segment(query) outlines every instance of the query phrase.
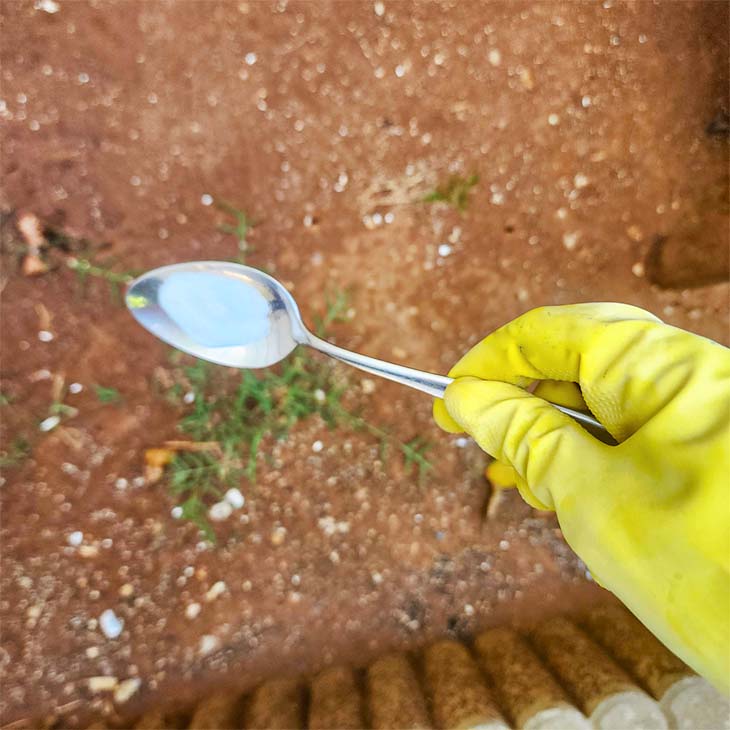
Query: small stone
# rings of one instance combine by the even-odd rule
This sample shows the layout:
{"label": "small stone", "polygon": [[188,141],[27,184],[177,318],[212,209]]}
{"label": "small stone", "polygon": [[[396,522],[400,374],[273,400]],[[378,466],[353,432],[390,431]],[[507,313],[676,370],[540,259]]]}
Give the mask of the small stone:
{"label": "small stone", "polygon": [[122,704],[128,701],[138,690],[142,684],[142,680],[136,676],[122,681],[115,689],[113,698],[115,703]]}
{"label": "small stone", "polygon": [[192,620],[196,618],[200,613],[202,608],[200,603],[195,602],[187,605],[185,610],[185,614],[186,618]]}
{"label": "small stone", "polygon": [[184,513],[183,508],[180,506],[176,506],[171,509],[171,516],[175,519],[181,519]]}
{"label": "small stone", "polygon": [[23,275],[27,277],[39,276],[47,272],[49,268],[39,255],[30,253],[23,258],[21,269]]}
{"label": "small stone", "polygon": [[509,541],[502,539],[499,543],[499,549],[503,551],[504,551],[508,550],[510,545]]}
{"label": "small stone", "polygon": [[581,104],[583,108],[587,108],[591,106],[592,102],[592,100],[590,96],[586,95],[584,95],[581,100]]}
{"label": "small stone", "polygon": [[251,66],[255,64],[257,60],[257,54],[253,52],[249,52],[244,56],[244,60],[247,65]]}
{"label": "small stone", "polygon": [[193,391],[189,391],[184,394],[183,398],[183,402],[188,405],[193,403],[195,400],[195,394]]}
{"label": "small stone", "polygon": [[501,53],[498,49],[491,49],[487,55],[488,61],[492,66],[496,67],[500,66],[502,58]]}
{"label": "small stone", "polygon": [[96,676],[88,678],[87,683],[88,689],[93,693],[112,691],[118,686],[118,679],[113,676]]}
{"label": "small stone", "polygon": [[93,646],[86,648],[85,653],[86,657],[92,660],[96,658],[100,655],[100,651],[98,647]]}
{"label": "small stone", "polygon": [[470,604],[465,604],[464,609],[464,614],[468,616],[472,616],[474,613],[474,607]]}
{"label": "small stone", "polygon": [[639,242],[643,240],[643,232],[641,228],[637,225],[633,224],[627,228],[626,232],[629,238],[635,242]]}
{"label": "small stone", "polygon": [[368,395],[373,393],[376,388],[376,384],[374,380],[366,378],[362,380],[361,385],[363,393]]}
{"label": "small stone", "polygon": [[519,72],[519,78],[522,85],[525,89],[529,91],[534,88],[534,79],[530,70],[523,68]]}
{"label": "small stone", "polygon": [[126,598],[131,597],[134,593],[134,586],[130,583],[126,583],[120,587],[118,592],[121,597]]}
{"label": "small stone", "polygon": [[385,7],[384,3],[379,0],[374,3],[373,9],[376,16],[381,17],[385,14]]}
{"label": "small stone", "polygon": [[83,532],[79,531],[74,531],[68,535],[67,540],[68,544],[73,547],[77,547],[82,544],[83,538]]}
{"label": "small stone", "polygon": [[560,123],[560,119],[559,115],[555,113],[551,113],[548,117],[548,124],[551,126],[556,126]]}
{"label": "small stone", "polygon": [[279,526],[273,529],[270,536],[270,542],[275,546],[280,546],[285,541],[287,530],[283,526]]}
{"label": "small stone", "polygon": [[218,581],[211,586],[211,588],[205,593],[205,599],[207,602],[211,602],[221,595],[227,591],[227,584],[223,581]]}
{"label": "small stone", "polygon": [[115,488],[121,491],[126,490],[128,486],[128,480],[125,478],[121,477],[115,480]]}
{"label": "small stone", "polygon": [[581,189],[587,186],[589,182],[588,178],[582,173],[577,173],[574,178],[574,184],[577,189]]}
{"label": "small stone", "polygon": [[53,14],[57,13],[60,9],[59,3],[54,0],[36,0],[34,5],[35,9],[41,10],[49,14]]}
{"label": "small stone", "polygon": [[452,252],[452,247],[448,244],[445,243],[438,246],[438,255],[442,257],[448,257]]}
{"label": "small stone", "polygon": [[214,651],[219,647],[220,643],[219,639],[215,636],[208,634],[201,636],[199,647],[199,653],[204,656]]}
{"label": "small stone", "polygon": [[202,205],[207,206],[208,206],[212,205],[213,201],[213,197],[211,195],[207,194],[203,194],[201,197],[201,201]]}
{"label": "small stone", "polygon": [[54,338],[54,334],[47,330],[39,331],[37,336],[40,341],[46,343],[52,341]]}
{"label": "small stone", "polygon": [[243,507],[245,503],[245,497],[238,488],[231,488],[227,490],[224,496],[224,500],[234,509],[239,509]]}
{"label": "small stone", "polygon": [[311,448],[314,453],[318,453],[322,451],[324,447],[323,443],[321,440],[317,440],[312,444]]}
{"label": "small stone", "polygon": [[632,267],[632,273],[637,277],[643,277],[645,273],[645,265],[641,262],[635,262]]}
{"label": "small stone", "polygon": [[77,382],[74,382],[69,385],[69,389],[68,389],[70,394],[76,394],[80,393],[83,389],[83,385],[82,384]]}
{"label": "small stone", "polygon": [[319,403],[324,403],[326,399],[326,394],[324,390],[320,389],[316,389],[314,392],[314,396],[315,400]]}
{"label": "small stone", "polygon": [[103,634],[108,638],[113,639],[119,637],[123,629],[124,621],[118,618],[112,609],[106,609],[99,617],[99,626]]}
{"label": "small stone", "polygon": [[216,521],[224,521],[232,514],[233,508],[229,502],[225,501],[221,501],[211,506],[208,513],[211,520]]}
{"label": "small stone", "polygon": [[576,246],[579,238],[579,234],[575,232],[571,232],[563,234],[563,243],[564,247],[568,250],[573,250]]}
{"label": "small stone", "polygon": [[81,545],[78,549],[78,553],[81,557],[88,558],[96,557],[98,554],[98,548],[94,545]]}

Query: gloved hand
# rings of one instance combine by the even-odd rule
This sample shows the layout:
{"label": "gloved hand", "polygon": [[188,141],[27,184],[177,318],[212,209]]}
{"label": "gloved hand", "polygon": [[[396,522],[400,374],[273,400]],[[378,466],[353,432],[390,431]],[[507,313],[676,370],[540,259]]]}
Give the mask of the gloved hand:
{"label": "gloved hand", "polygon": [[[730,351],[716,343],[665,324],[646,311],[622,304],[582,304],[533,310],[501,328],[470,350],[449,373],[456,379],[433,409],[437,423],[450,432],[468,431],[485,451],[515,469],[519,492],[534,508],[555,510],[565,538],[600,582],[616,594],[670,649],[726,693],[730,693]],[[619,442],[618,446],[604,445],[547,402],[522,389],[533,381],[547,379],[577,382],[590,410]]]}

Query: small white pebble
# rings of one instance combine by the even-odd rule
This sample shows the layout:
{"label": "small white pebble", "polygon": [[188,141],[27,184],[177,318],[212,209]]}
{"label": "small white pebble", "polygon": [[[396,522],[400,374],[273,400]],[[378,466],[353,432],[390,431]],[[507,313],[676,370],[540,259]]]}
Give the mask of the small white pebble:
{"label": "small white pebble", "polygon": [[94,646],[86,648],[85,653],[86,657],[90,659],[95,659],[100,655],[100,651],[98,647]]}
{"label": "small white pebble", "polygon": [[504,194],[498,191],[497,192],[493,192],[490,198],[490,202],[495,205],[502,205],[504,202]]}
{"label": "small white pebble", "polygon": [[113,690],[117,687],[118,681],[116,677],[112,676],[97,676],[88,678],[87,683],[88,689],[93,693],[104,692]]}
{"label": "small white pebble", "polygon": [[243,507],[245,503],[245,497],[238,488],[231,488],[227,490],[224,496],[224,500],[229,504],[235,509],[239,509]]}
{"label": "small white pebble", "polygon": [[555,215],[558,219],[563,220],[567,218],[567,211],[566,209],[561,207],[557,210]]}
{"label": "small white pebble", "polygon": [[395,217],[393,212],[387,212],[384,216],[384,223],[389,224],[393,222]]}
{"label": "small white pebble", "polygon": [[371,574],[371,579],[374,585],[378,585],[382,584],[383,580],[383,576],[378,572],[374,572],[372,573]]}
{"label": "small white pebble", "polygon": [[38,331],[38,339],[42,342],[49,342],[54,339],[54,335],[50,331],[44,330]]}
{"label": "small white pebble", "polygon": [[361,384],[362,390],[364,394],[372,394],[376,388],[376,384],[374,380],[365,378],[363,379]]}
{"label": "small white pebble", "polygon": [[216,521],[224,521],[231,515],[233,508],[227,501],[220,501],[211,506],[208,513],[211,520]]}
{"label": "small white pebble", "polygon": [[400,64],[398,65],[397,65],[394,71],[396,77],[401,78],[405,75],[406,70],[404,66]]}
{"label": "small white pebble", "polygon": [[73,394],[77,394],[81,392],[83,389],[83,385],[77,382],[76,382],[69,384],[69,393]]}
{"label": "small white pebble", "polygon": [[501,52],[497,49],[491,49],[488,54],[488,60],[491,65],[497,68],[501,63]]}
{"label": "small white pebble", "polygon": [[205,593],[205,600],[209,602],[213,601],[221,595],[227,591],[227,584],[223,581],[218,581],[211,586],[211,588]]}
{"label": "small white pebble", "polygon": [[471,617],[474,613],[474,609],[472,605],[470,604],[465,604],[464,609],[465,616],[466,615]]}
{"label": "small white pebble", "polygon": [[592,102],[591,96],[585,95],[581,98],[581,104],[583,108],[587,108],[591,106]]}
{"label": "small white pebble", "polygon": [[324,403],[326,399],[326,395],[323,389],[316,389],[314,392],[314,396],[315,400],[319,403]]}
{"label": "small white pebble", "polygon": [[202,655],[206,655],[216,650],[219,646],[220,642],[218,638],[210,634],[206,634],[201,637],[199,645],[199,653]]}
{"label": "small white pebble", "polygon": [[60,422],[60,416],[56,415],[51,416],[42,421],[39,426],[40,431],[47,432],[53,430]]}
{"label": "small white pebble", "polygon": [[113,697],[115,703],[122,704],[126,702],[137,692],[141,685],[142,681],[139,677],[132,677],[121,682],[115,690]]}
{"label": "small white pebble", "polygon": [[187,605],[185,611],[186,618],[192,620],[196,618],[200,614],[201,610],[201,604],[195,602]]}
{"label": "small white pebble", "polygon": [[322,451],[324,446],[322,441],[318,440],[313,443],[311,447],[313,452],[318,453]]}
{"label": "small white pebble", "polygon": [[121,491],[123,491],[127,489],[128,485],[128,480],[125,478],[121,477],[115,480],[115,488]]}
{"label": "small white pebble", "polygon": [[384,3],[379,0],[374,3],[373,9],[377,17],[381,17],[385,14],[385,7]]}
{"label": "small white pebble", "polygon": [[504,551],[508,550],[510,545],[509,541],[502,539],[499,543],[499,549],[503,551]]}
{"label": "small white pebble", "polygon": [[293,576],[292,574],[291,581],[292,585],[296,586],[298,587],[301,583],[301,578],[298,574],[294,574]]}
{"label": "small white pebble", "polygon": [[99,626],[103,634],[108,638],[112,639],[116,638],[121,634],[124,625],[124,621],[118,618],[112,609],[106,609],[99,617]]}
{"label": "small white pebble", "polygon": [[208,206],[212,205],[213,201],[213,197],[211,195],[207,194],[203,194],[201,197],[201,201],[202,205],[207,206]]}
{"label": "small white pebble", "polygon": [[171,509],[171,515],[174,519],[178,519],[182,518],[183,514],[183,508],[180,506],[176,506]]}
{"label": "small white pebble", "polygon": [[60,9],[59,3],[54,0],[36,0],[34,7],[35,9],[43,11],[50,14],[56,14]]}
{"label": "small white pebble", "polygon": [[304,216],[303,221],[303,225],[306,227],[310,227],[313,225],[314,219],[312,215],[308,214]]}
{"label": "small white pebble", "polygon": [[466,437],[460,437],[456,438],[454,443],[457,448],[465,448],[467,445],[469,441]]}
{"label": "small white pebble", "polygon": [[255,64],[257,60],[257,54],[253,52],[250,52],[245,55],[244,60],[247,65],[251,66]]}
{"label": "small white pebble", "polygon": [[643,277],[645,273],[645,265],[641,262],[636,262],[632,267],[632,273],[637,277]]}
{"label": "small white pebble", "polygon": [[74,531],[68,535],[67,540],[68,544],[73,547],[78,547],[82,543],[83,539],[83,532],[79,531]]}
{"label": "small white pebble", "polygon": [[446,257],[450,255],[453,249],[449,244],[443,243],[438,246],[438,255],[442,257]]}
{"label": "small white pebble", "polygon": [[183,402],[186,404],[192,404],[195,400],[195,394],[193,391],[189,391],[184,394],[183,398]]}
{"label": "small white pebble", "polygon": [[558,125],[560,120],[559,115],[555,113],[551,113],[548,117],[548,121],[549,125],[553,126],[557,126]]}
{"label": "small white pebble", "polygon": [[578,241],[579,235],[577,232],[570,232],[563,235],[563,243],[564,247],[568,250],[573,250],[576,246]]}
{"label": "small white pebble", "polygon": [[579,189],[583,188],[587,186],[589,182],[587,176],[582,173],[577,173],[574,178],[574,183],[575,187]]}
{"label": "small white pebble", "polygon": [[379,213],[374,213],[371,218],[374,225],[377,226],[382,225],[383,221],[383,216]]}

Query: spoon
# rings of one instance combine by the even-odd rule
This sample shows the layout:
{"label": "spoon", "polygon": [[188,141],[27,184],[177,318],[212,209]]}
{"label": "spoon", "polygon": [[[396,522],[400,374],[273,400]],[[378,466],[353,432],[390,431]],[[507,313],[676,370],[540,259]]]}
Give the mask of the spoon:
{"label": "spoon", "polygon": [[[148,272],[132,282],[126,294],[127,306],[137,321],[154,335],[178,349],[205,360],[235,368],[264,368],[281,361],[299,344],[309,346],[336,359],[367,372],[419,390],[433,397],[442,398],[451,378],[387,362],[338,347],[314,335],[305,328],[295,300],[281,283],[258,269],[228,262],[203,261],[168,265]],[[602,425],[590,415],[554,403],[557,409],[570,416],[601,440],[615,444]]]}

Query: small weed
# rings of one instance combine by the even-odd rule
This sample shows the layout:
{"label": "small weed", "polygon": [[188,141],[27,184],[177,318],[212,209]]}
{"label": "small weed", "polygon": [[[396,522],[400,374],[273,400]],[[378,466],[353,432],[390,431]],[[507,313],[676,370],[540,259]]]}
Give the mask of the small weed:
{"label": "small weed", "polygon": [[106,281],[109,287],[110,295],[115,302],[123,303],[122,288],[131,282],[137,272],[115,272],[110,267],[112,262],[107,262],[100,264],[87,258],[80,258],[72,256],[66,259],[66,265],[76,273],[80,291],[84,290],[88,277],[94,277]]}
{"label": "small weed", "polygon": [[103,403],[116,403],[120,401],[121,397],[119,391],[112,387],[107,387],[99,385],[95,385],[94,388],[98,400]]}
{"label": "small weed", "polygon": [[233,235],[237,238],[238,252],[236,262],[243,264],[245,263],[246,256],[252,252],[253,248],[248,241],[247,237],[252,229],[257,225],[248,215],[245,211],[239,209],[225,201],[216,201],[216,207],[228,214],[232,221],[228,223],[221,224],[218,228],[222,231]]}
{"label": "small weed", "polygon": [[314,320],[314,324],[315,334],[320,337],[325,337],[329,330],[331,324],[347,321],[347,312],[349,308],[349,294],[345,291],[340,290],[326,295],[325,312],[323,315],[315,315]]}
{"label": "small weed", "polygon": [[0,391],[0,407],[9,405],[12,401],[12,396]]}
{"label": "small weed", "polygon": [[16,437],[9,449],[0,451],[0,469],[5,469],[14,467],[20,465],[30,453],[30,444],[24,437]]}
{"label": "small weed", "polygon": [[[317,413],[330,428],[342,425],[369,433],[380,441],[381,454],[385,456],[388,445],[392,444],[402,453],[407,466],[416,466],[422,479],[431,466],[426,457],[428,444],[419,438],[403,444],[385,430],[374,425],[349,410],[342,402],[346,387],[333,363],[301,351],[295,351],[279,365],[259,372],[230,370],[198,360],[187,366],[181,366],[184,356],[174,352],[170,358],[177,368],[177,382],[167,390],[167,398],[180,405],[189,404],[177,427],[194,442],[215,443],[215,450],[178,452],[168,467],[169,488],[183,510],[182,517],[193,521],[210,541],[214,541],[214,532],[206,516],[211,501],[219,499],[228,488],[239,485],[241,478],[255,484],[262,446],[268,441],[285,439],[294,425]],[[324,335],[328,325],[340,320],[348,305],[348,298],[341,291],[328,298],[326,312],[320,317],[317,331]]]}
{"label": "small weed", "polygon": [[439,186],[433,191],[423,198],[423,202],[442,202],[452,206],[463,213],[468,207],[471,189],[479,183],[479,175],[473,174],[467,178],[460,176],[453,176],[444,184]]}

